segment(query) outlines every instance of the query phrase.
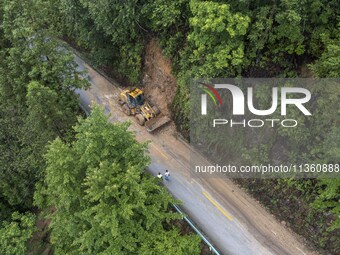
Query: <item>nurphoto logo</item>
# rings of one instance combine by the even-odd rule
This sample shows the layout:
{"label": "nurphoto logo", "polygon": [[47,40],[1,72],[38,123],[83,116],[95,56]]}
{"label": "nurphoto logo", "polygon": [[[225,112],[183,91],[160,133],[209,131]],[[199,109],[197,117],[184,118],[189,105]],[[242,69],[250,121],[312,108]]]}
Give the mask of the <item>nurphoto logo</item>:
{"label": "nurphoto logo", "polygon": [[[232,106],[231,112],[233,116],[243,116],[246,114],[245,107],[245,101],[247,101],[247,108],[250,113],[257,116],[269,116],[275,113],[280,104],[280,116],[287,116],[287,106],[292,105],[298,109],[303,115],[308,116],[312,115],[310,111],[303,105],[310,101],[311,97],[311,93],[308,89],[297,87],[272,87],[271,96],[271,106],[266,109],[256,109],[254,102],[254,92],[253,87],[248,87],[247,90],[246,97],[240,87],[229,84],[216,84],[212,85],[200,82],[198,83],[202,85],[201,90],[206,93],[201,94],[201,115],[207,115],[208,110],[207,95],[211,98],[217,109],[217,105],[216,98],[219,104],[219,107],[223,107],[223,101],[221,96],[216,89],[225,90],[231,94],[232,98]],[[237,121],[230,119],[217,118],[213,119],[212,126],[215,127],[219,125],[230,125],[230,127],[238,126],[245,127],[253,127],[257,128],[265,126],[265,124],[269,124],[270,127],[274,127],[275,123],[279,123],[283,127],[296,127],[299,122],[295,119],[290,119],[286,118],[282,120],[270,118],[264,119],[253,119]]]}

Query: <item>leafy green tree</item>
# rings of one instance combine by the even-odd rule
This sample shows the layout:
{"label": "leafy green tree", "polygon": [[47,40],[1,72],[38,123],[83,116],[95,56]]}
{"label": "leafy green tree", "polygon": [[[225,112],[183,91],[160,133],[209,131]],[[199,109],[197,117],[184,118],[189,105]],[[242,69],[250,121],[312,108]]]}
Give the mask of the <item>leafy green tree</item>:
{"label": "leafy green tree", "polygon": [[322,40],[324,44],[325,50],[322,54],[320,58],[314,63],[310,65],[310,66],[312,70],[315,75],[321,78],[329,77],[336,78],[340,77],[340,48],[339,44],[340,38],[339,33],[335,39],[331,39],[325,34],[322,35]]}
{"label": "leafy green tree", "polygon": [[319,193],[313,204],[314,207],[322,211],[326,211],[324,210],[330,211],[335,215],[335,219],[332,223],[330,227],[329,226],[328,231],[339,230],[340,228],[340,204],[339,200],[340,184],[340,180],[339,178],[335,178],[333,179],[323,179],[318,181]]}
{"label": "leafy green tree", "polygon": [[189,24],[190,30],[187,36],[187,47],[181,50],[180,60],[178,74],[178,81],[176,95],[173,104],[173,109],[175,121],[180,124],[179,129],[188,137],[189,129],[189,116],[190,112],[189,97],[189,89],[190,79],[197,77],[229,77],[239,75],[245,63],[244,48],[244,41],[250,19],[247,16],[240,13],[233,13],[230,9],[230,5],[213,1],[200,1],[192,0],[189,6],[190,13]]}
{"label": "leafy green tree", "polygon": [[136,0],[130,0],[122,2],[120,1],[115,1],[99,0],[94,2],[89,0],[81,0],[82,5],[87,8],[95,24],[99,27],[103,28],[106,34],[111,36],[113,43],[117,43],[122,44],[132,39],[133,40],[137,39],[139,35],[138,30],[140,16],[141,14],[137,11],[140,9],[141,5],[140,1]]}
{"label": "leafy green tree", "polygon": [[102,65],[112,65],[117,49],[111,39],[109,35],[107,35],[101,26],[95,24],[88,9],[81,0],[58,0],[58,7],[61,19],[60,21],[61,27],[60,29],[65,38],[85,50],[92,60],[93,64],[101,66]]}
{"label": "leafy green tree", "polygon": [[299,74],[299,67],[304,61],[309,62],[311,58],[319,58],[323,51],[323,47],[321,43],[323,33],[334,37],[337,33],[335,25],[337,22],[337,15],[335,11],[337,5],[336,1],[313,0],[295,1],[283,1],[271,2],[265,1],[228,1],[233,12],[237,11],[250,17],[251,21],[247,33],[247,39],[245,42],[245,54],[248,59],[248,65],[243,71],[243,75],[249,76],[268,77],[276,76],[293,77]]}
{"label": "leafy green tree", "polygon": [[27,91],[27,103],[28,109],[27,124],[27,129],[30,129],[33,135],[43,135],[45,132],[48,136],[44,139],[45,145],[50,140],[54,139],[56,134],[64,137],[65,133],[71,126],[75,124],[75,120],[74,116],[75,110],[75,100],[68,100],[73,97],[67,93],[63,95],[58,93],[50,87],[42,85],[38,82],[32,82],[28,84]]}
{"label": "leafy green tree", "polygon": [[51,220],[51,241],[55,248],[55,254],[199,254],[199,239],[194,236],[181,236],[178,230],[170,224],[171,220],[181,218],[178,214],[171,211],[170,204],[176,202],[167,192],[164,188],[158,185],[155,179],[144,172],[151,159],[145,155],[146,149],[146,144],[137,142],[131,132],[127,131],[128,124],[112,124],[108,122],[108,117],[104,115],[99,107],[95,107],[89,119],[81,120],[75,128],[76,134],[76,140],[71,143],[64,143],[59,138],[50,145],[46,157],[47,162],[46,177],[43,183],[39,184],[35,197],[36,204],[41,208],[56,208],[50,216]]}
{"label": "leafy green tree", "polygon": [[[6,108],[0,110],[1,114],[0,123],[1,132],[0,133],[0,196],[5,205],[15,207],[15,209],[28,209],[32,204],[32,199],[34,187],[34,183],[36,179],[36,170],[33,166],[36,162],[32,154],[32,147],[22,144],[22,140],[23,132],[20,128],[24,123],[20,117],[13,116],[4,112]],[[1,211],[0,214],[5,213],[6,209],[0,207]]]}
{"label": "leafy green tree", "polygon": [[164,31],[169,31],[168,29],[173,27],[177,27],[180,25],[181,19],[186,13],[187,5],[186,7],[187,1],[183,0],[175,1],[158,0],[154,1],[147,1],[143,7],[143,11],[145,19],[145,23],[147,23],[149,28],[153,31],[161,32]]}
{"label": "leafy green tree", "polygon": [[6,53],[2,63],[3,72],[1,78],[2,85],[6,89],[2,90],[7,93],[19,104],[16,106],[25,107],[27,87],[30,81],[38,81],[61,93],[60,95],[69,97],[69,100],[74,102],[77,107],[77,102],[73,94],[73,90],[84,86],[86,82],[77,78],[76,65],[73,60],[73,56],[57,38],[58,34],[49,24],[49,20],[56,16],[51,13],[53,4],[49,2],[43,1],[11,1],[5,0],[3,4],[5,11],[3,17],[3,22],[4,36],[10,43],[10,47],[2,50]]}
{"label": "leafy green tree", "polygon": [[45,147],[49,140],[53,140],[57,136],[65,136],[71,126],[75,124],[78,110],[78,100],[74,93],[75,88],[87,87],[87,82],[79,78],[74,61],[74,57],[57,38],[58,34],[52,25],[52,21],[56,18],[55,7],[50,1],[12,1],[6,0],[0,3],[1,18],[0,40],[1,44],[0,55],[3,59],[0,63],[0,124],[2,132],[0,134],[0,197],[15,210],[23,211],[31,208],[35,182],[41,178],[45,164],[42,155],[45,151]]}
{"label": "leafy green tree", "polygon": [[31,238],[33,233],[35,230],[35,216],[32,214],[20,214],[17,212],[12,213],[12,221],[8,222],[9,221],[2,222],[0,226],[0,253],[4,255],[22,255],[26,254],[26,242]]}
{"label": "leafy green tree", "polygon": [[88,50],[89,54],[97,65],[105,65],[111,67],[127,80],[131,82],[137,83],[140,77],[142,68],[142,55],[143,47],[141,34],[146,30],[141,26],[142,14],[140,10],[142,7],[142,2],[136,0],[124,1],[112,1],[102,0],[98,1],[80,0],[75,1],[65,0],[60,0],[59,11],[66,18],[63,22],[63,31],[75,41],[80,46]]}
{"label": "leafy green tree", "polygon": [[244,53],[244,47],[243,38],[246,33],[249,22],[249,18],[239,13],[231,13],[229,4],[221,4],[210,1],[190,1],[190,7],[193,17],[188,21],[192,29],[188,36],[188,40],[193,50],[189,58],[194,67],[194,75],[200,77],[214,77],[236,75],[243,63]]}
{"label": "leafy green tree", "polygon": [[[318,180],[317,187],[318,195],[315,199],[313,206],[318,209],[322,211],[331,211],[335,216],[335,218],[328,230],[328,231],[332,231],[340,228],[340,203],[339,199],[340,187],[340,178],[331,178],[329,179],[322,179]],[[339,164],[340,160],[340,146],[339,148],[340,140],[340,129],[339,125],[334,125],[332,129],[327,133],[322,145],[323,159],[328,163]]]}

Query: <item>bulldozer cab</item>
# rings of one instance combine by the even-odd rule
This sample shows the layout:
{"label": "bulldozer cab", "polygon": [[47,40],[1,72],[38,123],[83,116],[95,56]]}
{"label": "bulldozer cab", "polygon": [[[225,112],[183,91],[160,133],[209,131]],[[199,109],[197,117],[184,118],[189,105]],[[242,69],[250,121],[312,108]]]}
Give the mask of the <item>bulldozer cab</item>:
{"label": "bulldozer cab", "polygon": [[135,88],[136,89],[122,91],[119,97],[118,102],[121,106],[124,113],[129,116],[134,115],[140,125],[145,126],[148,132],[152,132],[162,126],[169,122],[170,122],[170,118],[162,114],[157,107],[149,103],[147,99],[145,99],[142,90]]}
{"label": "bulldozer cab", "polygon": [[142,106],[144,103],[145,102],[144,97],[142,91],[138,89],[135,89],[127,93],[127,97],[130,105],[132,105],[134,108],[138,106]]}

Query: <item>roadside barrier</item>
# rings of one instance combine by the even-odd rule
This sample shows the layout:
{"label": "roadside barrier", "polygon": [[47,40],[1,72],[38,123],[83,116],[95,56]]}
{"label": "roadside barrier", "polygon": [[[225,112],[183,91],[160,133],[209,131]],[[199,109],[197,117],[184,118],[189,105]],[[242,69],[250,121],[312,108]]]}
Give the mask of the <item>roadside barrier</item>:
{"label": "roadside barrier", "polygon": [[213,245],[201,232],[194,224],[182,211],[179,207],[173,204],[174,208],[176,209],[178,213],[180,213],[185,220],[192,228],[209,247],[210,250],[214,252],[214,254],[218,255],[222,255]]}

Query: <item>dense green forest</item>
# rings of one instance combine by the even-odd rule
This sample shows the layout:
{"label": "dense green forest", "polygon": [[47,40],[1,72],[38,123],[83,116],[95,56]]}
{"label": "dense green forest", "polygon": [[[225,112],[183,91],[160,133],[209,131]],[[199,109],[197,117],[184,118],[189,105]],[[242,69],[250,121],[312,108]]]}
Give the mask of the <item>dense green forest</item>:
{"label": "dense green forest", "polygon": [[[38,210],[50,219],[51,244],[56,254],[93,254],[106,251],[112,254],[145,254],[151,246],[157,254],[164,254],[165,249],[175,249],[172,254],[199,254],[196,236],[182,236],[169,222],[179,216],[170,212],[168,206],[174,200],[143,171],[149,159],[145,156],[145,161],[128,162],[108,148],[116,148],[127,154],[144,155],[145,145],[136,143],[125,125],[111,126],[97,108],[88,120],[76,120],[80,113],[77,99],[73,92],[77,88],[85,88],[89,85],[80,76],[63,40],[71,43],[83,51],[96,66],[112,68],[119,78],[137,85],[142,77],[145,44],[152,38],[157,38],[165,55],[171,59],[173,72],[177,79],[176,95],[172,105],[172,113],[178,129],[184,136],[189,137],[189,119],[190,109],[188,99],[190,78],[198,77],[340,77],[339,3],[335,0],[293,0],[271,1],[260,0],[222,1],[179,0],[175,1],[155,0],[151,1],[65,0],[1,0],[0,5],[0,184],[0,254],[25,254],[26,242],[33,236]],[[308,180],[260,180],[244,182],[244,186],[259,197],[267,207],[289,222],[294,230],[307,237],[315,246],[326,252],[339,253],[340,209],[339,201],[340,179]],[[327,132],[321,137],[320,146],[310,145],[310,158],[323,158],[329,162],[340,162],[340,145],[339,112],[327,112],[315,130],[321,130],[327,124]],[[329,92],[335,109],[339,109],[339,88]],[[300,134],[292,133],[286,136],[297,143]],[[137,186],[143,191],[143,197],[133,197]],[[168,248],[163,241],[170,238],[177,244]],[[89,143],[93,145],[86,156],[80,153]],[[128,143],[116,143],[115,137],[125,137]],[[102,246],[91,242],[93,235],[101,240]],[[114,225],[113,231],[100,224],[102,222]],[[142,235],[148,236],[149,242],[143,242]],[[121,234],[130,237],[122,242]],[[286,205],[287,195],[292,203]],[[108,199],[118,202],[114,204],[108,203]],[[114,211],[112,215],[106,214],[107,210]],[[113,189],[102,189],[108,185]]]}

